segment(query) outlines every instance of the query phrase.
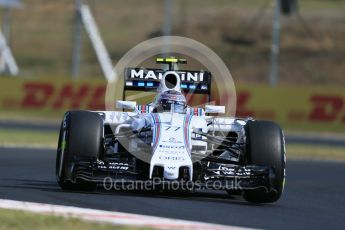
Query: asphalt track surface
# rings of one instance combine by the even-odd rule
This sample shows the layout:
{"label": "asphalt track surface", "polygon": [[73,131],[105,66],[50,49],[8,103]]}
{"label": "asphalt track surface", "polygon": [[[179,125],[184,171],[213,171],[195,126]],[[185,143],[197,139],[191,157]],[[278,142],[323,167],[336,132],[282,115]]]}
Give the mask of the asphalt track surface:
{"label": "asphalt track surface", "polygon": [[[337,136],[332,135],[332,136],[313,134],[307,134],[309,135],[301,134],[286,134],[285,139],[287,144],[305,144],[330,146],[345,147],[345,138]],[[34,123],[18,121],[12,121],[0,120],[0,128],[14,129],[27,130],[35,130],[44,132],[49,131],[59,132],[59,125],[52,123]]]}
{"label": "asphalt track surface", "polygon": [[326,228],[333,229],[343,229],[345,209],[345,163],[337,162],[301,161],[287,161],[287,179],[285,192],[282,197],[277,203],[266,205],[255,205],[245,202],[239,197],[230,197],[222,192],[199,192],[189,195],[176,195],[164,193],[158,193],[115,191],[108,191],[101,189],[91,192],[70,192],[62,191],[57,185],[54,174],[55,166],[55,151],[46,149],[32,149],[0,148],[0,198],[24,201],[39,202],[108,210],[191,220],[228,225],[270,229],[322,229]]}

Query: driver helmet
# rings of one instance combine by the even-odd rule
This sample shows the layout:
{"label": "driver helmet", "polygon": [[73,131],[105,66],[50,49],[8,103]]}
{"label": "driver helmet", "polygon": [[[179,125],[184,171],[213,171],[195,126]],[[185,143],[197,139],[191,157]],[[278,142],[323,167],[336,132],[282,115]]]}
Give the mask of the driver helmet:
{"label": "driver helmet", "polygon": [[167,90],[169,91],[165,91],[158,95],[157,99],[156,100],[155,107],[154,111],[159,112],[170,112],[173,105],[173,111],[177,113],[185,113],[187,107],[186,103],[186,99],[182,93],[178,91],[174,90]]}

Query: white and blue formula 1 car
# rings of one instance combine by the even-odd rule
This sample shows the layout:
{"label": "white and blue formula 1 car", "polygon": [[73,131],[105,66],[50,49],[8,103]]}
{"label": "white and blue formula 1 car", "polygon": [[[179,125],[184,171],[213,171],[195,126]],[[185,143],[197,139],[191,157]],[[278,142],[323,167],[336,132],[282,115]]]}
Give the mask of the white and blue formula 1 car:
{"label": "white and blue formula 1 car", "polygon": [[62,189],[73,190],[93,189],[99,184],[107,182],[124,184],[144,182],[161,189],[169,188],[174,182],[181,190],[206,189],[222,189],[231,194],[243,195],[246,201],[258,203],[268,203],[278,201],[283,191],[285,176],[285,143],[283,133],[279,126],[272,122],[230,117],[210,116],[210,114],[220,114],[225,112],[225,107],[208,105],[203,108],[188,107],[183,93],[191,89],[196,93],[210,95],[211,73],[203,71],[175,71],[174,66],[187,62],[185,60],[172,58],[159,58],[156,63],[169,64],[169,70],[153,69],[125,68],[125,90],[157,91],[155,100],[147,105],[139,105],[131,101],[117,101],[117,107],[123,111],[68,111],[64,116],[61,126],[57,150],[56,171],[57,180]]}

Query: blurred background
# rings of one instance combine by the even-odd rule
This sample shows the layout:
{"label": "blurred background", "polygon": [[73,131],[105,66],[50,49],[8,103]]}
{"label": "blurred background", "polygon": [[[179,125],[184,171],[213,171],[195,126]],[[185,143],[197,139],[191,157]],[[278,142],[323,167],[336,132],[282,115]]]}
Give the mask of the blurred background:
{"label": "blurred background", "polygon": [[[171,30],[170,34],[184,36],[197,40],[213,49],[224,61],[229,67],[235,80],[245,82],[266,83],[269,71],[273,16],[275,4],[275,0],[218,0],[214,1],[192,0],[187,1],[175,0],[171,4]],[[339,0],[313,0],[295,1],[290,0],[293,8],[281,15],[281,51],[279,59],[279,83],[325,85],[333,85],[344,84],[345,61],[344,57],[345,47],[344,39],[345,1]],[[15,9],[10,12],[9,42],[21,71],[19,76],[26,77],[63,77],[71,75],[73,42],[75,34],[76,12],[74,1],[70,0],[49,1],[45,0],[25,0],[19,9]],[[125,2],[117,0],[84,0],[83,2],[89,5],[112,61],[116,63],[130,48],[147,39],[164,35],[165,14],[164,1],[158,0],[147,1],[131,0]],[[99,64],[87,36],[83,34],[80,77],[102,77]],[[6,20],[6,9],[1,9],[2,21]]]}
{"label": "blurred background", "polygon": [[[0,43],[2,54],[0,64],[0,143],[4,145],[23,143],[56,145],[57,125],[67,109],[102,109],[104,105],[104,97],[106,73],[106,64],[99,61],[101,57],[109,57],[112,64],[116,63],[128,50],[142,41],[162,35],[177,35],[194,39],[206,45],[218,54],[229,68],[235,81],[237,92],[237,103],[238,117],[250,116],[262,119],[276,120],[286,131],[291,151],[298,157],[301,152],[323,158],[325,151],[310,150],[315,143],[324,145],[328,152],[331,147],[336,158],[343,158],[345,122],[345,26],[345,1],[341,0],[216,0],[212,1],[200,0],[153,0],[149,1],[133,0],[58,0],[14,0],[8,1],[0,0],[0,18],[2,33]],[[94,49],[100,41],[93,36],[96,27],[106,51]],[[82,13],[83,6],[87,6],[87,10]],[[226,90],[218,96],[226,96]],[[92,26],[94,20],[97,27]]]}

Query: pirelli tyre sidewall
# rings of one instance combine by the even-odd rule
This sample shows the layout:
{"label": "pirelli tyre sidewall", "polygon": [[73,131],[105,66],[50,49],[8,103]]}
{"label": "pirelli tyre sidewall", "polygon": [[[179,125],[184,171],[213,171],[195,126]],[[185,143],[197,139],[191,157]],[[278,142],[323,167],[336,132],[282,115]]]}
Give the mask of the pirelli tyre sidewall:
{"label": "pirelli tyre sidewall", "polygon": [[257,203],[269,203],[277,201],[280,197],[283,191],[285,179],[285,144],[283,132],[279,126],[273,122],[267,121],[250,121],[245,125],[246,139],[246,160],[248,165],[270,166],[274,173],[273,181],[271,178],[271,188],[267,190],[260,188],[245,191],[243,195],[246,201]]}
{"label": "pirelli tyre sidewall", "polygon": [[92,183],[81,180],[74,180],[73,175],[75,164],[78,160],[95,161],[98,159],[102,151],[103,122],[101,116],[97,113],[86,111],[70,111],[65,114],[61,124],[58,144],[56,162],[56,173],[57,181],[61,188],[69,190],[73,190],[78,189],[78,190],[93,189],[96,185]]}

